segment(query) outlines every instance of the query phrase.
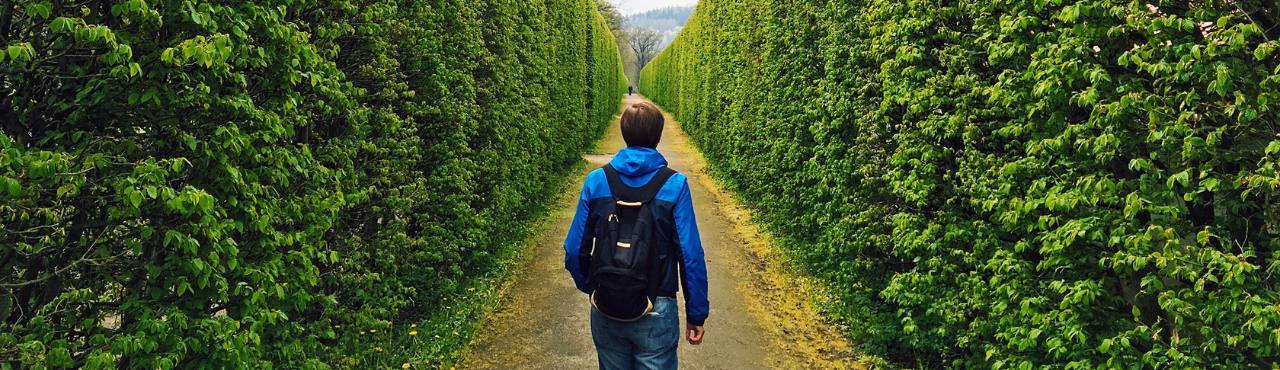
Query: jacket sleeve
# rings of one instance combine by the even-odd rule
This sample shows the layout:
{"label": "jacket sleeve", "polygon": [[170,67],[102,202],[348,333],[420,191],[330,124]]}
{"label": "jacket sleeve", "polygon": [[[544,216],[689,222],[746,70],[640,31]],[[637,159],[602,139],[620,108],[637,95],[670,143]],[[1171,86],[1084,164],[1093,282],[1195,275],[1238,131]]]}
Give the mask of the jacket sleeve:
{"label": "jacket sleeve", "polygon": [[702,326],[709,315],[708,288],[707,273],[704,254],[697,225],[689,186],[687,180],[675,204],[674,213],[676,232],[681,250],[681,267],[683,292],[686,303],[686,318],[689,323]]}
{"label": "jacket sleeve", "polygon": [[565,258],[565,267],[573,278],[576,288],[584,293],[589,293],[584,268],[579,257],[590,213],[588,202],[590,198],[589,189],[589,178],[587,183],[583,185],[572,222],[564,242]]}

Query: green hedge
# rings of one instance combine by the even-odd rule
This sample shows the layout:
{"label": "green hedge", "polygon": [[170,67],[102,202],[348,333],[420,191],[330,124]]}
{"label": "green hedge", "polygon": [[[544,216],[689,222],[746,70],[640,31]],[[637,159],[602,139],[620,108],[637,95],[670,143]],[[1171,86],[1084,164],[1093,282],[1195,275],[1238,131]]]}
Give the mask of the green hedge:
{"label": "green hedge", "polygon": [[[625,87],[617,45],[590,0],[504,1],[439,1],[335,0],[211,2],[185,0],[68,2],[38,1],[0,2],[0,288],[0,368],[287,368],[400,366],[403,360],[433,366],[449,359],[470,333],[451,319],[524,234],[524,222],[540,214],[549,194],[616,113]],[[385,340],[390,331],[406,340]]]}
{"label": "green hedge", "polygon": [[804,266],[828,282],[842,303],[834,314],[848,322],[848,332],[867,352],[917,366],[1123,368],[1274,367],[1280,360],[1280,213],[1276,200],[1280,180],[1280,41],[1280,11],[1274,1],[1162,2],[1083,0],[943,2],[927,0],[703,0],[680,36],[642,72],[641,90],[677,115],[719,174],[755,209]]}

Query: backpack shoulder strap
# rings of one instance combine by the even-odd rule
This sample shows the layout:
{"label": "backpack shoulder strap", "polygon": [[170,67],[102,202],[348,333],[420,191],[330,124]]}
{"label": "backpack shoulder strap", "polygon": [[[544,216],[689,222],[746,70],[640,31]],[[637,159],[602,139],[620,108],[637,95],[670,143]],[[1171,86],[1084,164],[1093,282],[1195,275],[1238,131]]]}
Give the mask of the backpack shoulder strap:
{"label": "backpack shoulder strap", "polygon": [[615,201],[620,200],[632,202],[648,202],[654,199],[658,193],[665,184],[677,171],[671,169],[665,166],[659,169],[646,185],[637,188],[628,186],[622,182],[616,170],[610,165],[607,164],[603,167],[610,190]]}
{"label": "backpack shoulder strap", "polygon": [[615,168],[611,164],[607,164],[602,167],[606,176],[607,183],[611,193],[612,198],[616,201],[622,199],[624,194],[620,194],[620,192],[624,192],[628,187],[622,183],[618,173],[617,173]]}
{"label": "backpack shoulder strap", "polygon": [[658,171],[645,186],[641,188],[638,195],[639,200],[647,202],[651,201],[655,198],[657,194],[670,178],[678,172],[665,166],[658,170]]}

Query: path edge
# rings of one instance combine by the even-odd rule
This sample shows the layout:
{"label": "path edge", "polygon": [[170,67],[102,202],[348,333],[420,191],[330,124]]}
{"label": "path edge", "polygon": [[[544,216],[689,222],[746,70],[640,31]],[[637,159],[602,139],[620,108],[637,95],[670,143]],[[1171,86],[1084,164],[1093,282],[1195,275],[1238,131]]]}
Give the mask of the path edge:
{"label": "path edge", "polygon": [[606,124],[600,127],[590,145],[584,148],[577,161],[557,175],[554,197],[547,199],[545,208],[533,220],[533,224],[525,230],[527,234],[517,242],[520,246],[512,247],[511,255],[501,261],[500,273],[492,277],[489,291],[469,298],[482,300],[474,314],[475,319],[469,327],[469,336],[464,346],[450,357],[449,362],[441,364],[441,368],[456,369],[469,362],[477,343],[486,338],[486,334],[478,330],[491,324],[496,312],[510,303],[512,289],[531,265],[542,236],[554,229],[556,217],[555,207],[567,200],[566,198],[578,196],[578,192],[571,190],[578,184],[576,174],[580,173],[591,163],[580,156],[599,152],[599,147],[606,136],[606,130],[621,118],[621,114],[625,106],[620,98],[618,113]]}
{"label": "path edge", "polygon": [[[751,265],[763,267],[762,271],[750,271],[748,281],[739,281],[736,285],[739,294],[745,297],[750,315],[760,326],[771,350],[765,356],[771,367],[788,369],[797,368],[864,369],[883,367],[888,364],[881,359],[862,353],[844,333],[842,321],[821,313],[823,308],[839,304],[829,291],[831,287],[804,273],[804,268],[791,257],[785,247],[763,224],[756,222],[756,210],[749,207],[710,166],[697,140],[687,132],[671,112],[655,102],[662,111],[667,120],[689,140],[699,183],[714,197],[715,206],[731,225],[734,239],[741,240],[749,252],[744,259]],[[816,338],[805,343],[793,340],[797,335],[788,328],[800,328]],[[779,302],[767,308],[764,302]]]}

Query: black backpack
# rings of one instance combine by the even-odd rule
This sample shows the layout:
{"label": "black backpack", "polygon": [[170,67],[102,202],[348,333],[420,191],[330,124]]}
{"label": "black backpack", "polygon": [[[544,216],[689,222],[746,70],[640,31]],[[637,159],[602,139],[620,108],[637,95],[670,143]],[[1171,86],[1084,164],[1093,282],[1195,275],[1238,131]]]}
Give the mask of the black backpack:
{"label": "black backpack", "polygon": [[603,167],[613,199],[606,208],[593,213],[598,217],[591,229],[592,244],[589,253],[588,285],[591,290],[591,301],[593,306],[607,317],[620,321],[636,321],[652,310],[658,287],[661,268],[658,258],[659,252],[654,241],[656,225],[651,207],[654,198],[663,185],[677,172],[666,167],[661,168],[646,185],[634,189],[622,183],[615,169],[610,164]]}

